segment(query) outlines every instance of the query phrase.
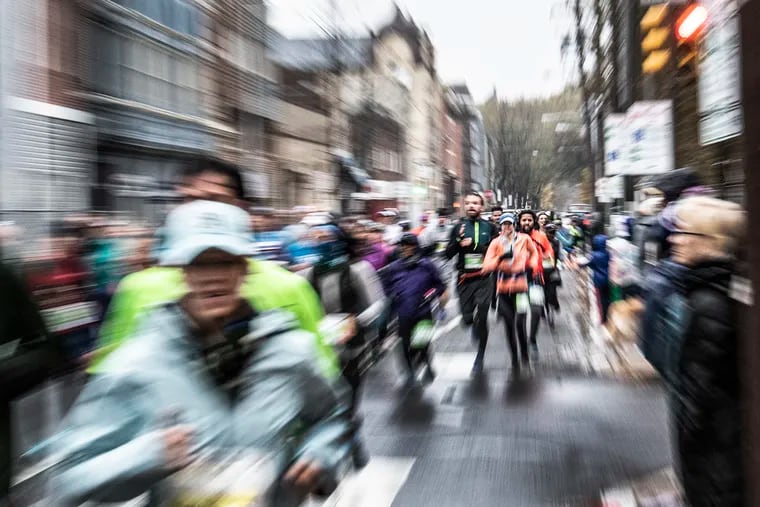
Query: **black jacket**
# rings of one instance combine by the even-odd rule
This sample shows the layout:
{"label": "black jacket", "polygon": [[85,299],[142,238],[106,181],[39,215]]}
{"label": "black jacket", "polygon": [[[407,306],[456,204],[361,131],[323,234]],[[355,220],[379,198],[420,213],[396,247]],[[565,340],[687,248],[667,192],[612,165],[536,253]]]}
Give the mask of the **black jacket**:
{"label": "black jacket", "polygon": [[[481,218],[474,220],[468,218],[464,218],[452,227],[451,234],[446,252],[446,257],[450,259],[456,256],[458,261],[456,262],[457,270],[461,273],[465,273],[465,255],[471,253],[485,256],[491,241],[495,236],[495,228],[493,224]],[[460,247],[460,242],[466,238],[473,238],[473,244],[465,248]],[[479,234],[477,238],[475,238],[476,229]]]}
{"label": "black jacket", "polygon": [[50,376],[54,368],[62,364],[62,351],[53,346],[47,337],[41,316],[22,282],[7,266],[0,264],[0,499],[8,494],[11,473],[10,426],[10,405],[11,401],[39,385]]}
{"label": "black jacket", "polygon": [[728,295],[732,271],[730,265],[713,263],[693,268],[676,281],[681,296],[685,299],[688,318],[684,319],[685,326],[674,394],[674,417],[677,429],[682,481],[691,506],[741,506],[743,497],[742,446],[737,327],[743,307]]}

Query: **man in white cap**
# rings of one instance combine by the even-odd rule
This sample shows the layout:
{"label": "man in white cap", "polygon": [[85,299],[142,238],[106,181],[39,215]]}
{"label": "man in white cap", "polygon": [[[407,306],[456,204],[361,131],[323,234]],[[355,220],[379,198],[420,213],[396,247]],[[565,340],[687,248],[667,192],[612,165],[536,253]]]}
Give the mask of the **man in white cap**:
{"label": "man in white cap", "polygon": [[[240,293],[248,268],[246,258],[251,248],[248,214],[237,207],[217,202],[197,201],[177,207],[166,220],[167,246],[160,259],[163,265],[181,268],[188,292],[178,300],[159,307],[145,317],[143,330],[107,357],[103,371],[92,379],[72,409],[54,446],[54,454],[61,459],[54,487],[59,505],[78,505],[86,501],[121,502],[149,492],[152,504],[161,505],[177,496],[172,475],[192,464],[205,464],[201,456],[212,456],[209,469],[213,470],[221,450],[237,455],[251,452],[271,454],[278,467],[268,499],[271,505],[296,506],[311,492],[329,493],[335,488],[351,447],[343,394],[335,390],[343,384],[328,384],[318,368],[313,336],[299,329],[292,314],[277,310],[259,314]],[[243,489],[246,505],[255,503],[256,492]],[[199,477],[195,482],[202,484],[213,477]],[[235,498],[239,503],[241,491],[235,490]]]}

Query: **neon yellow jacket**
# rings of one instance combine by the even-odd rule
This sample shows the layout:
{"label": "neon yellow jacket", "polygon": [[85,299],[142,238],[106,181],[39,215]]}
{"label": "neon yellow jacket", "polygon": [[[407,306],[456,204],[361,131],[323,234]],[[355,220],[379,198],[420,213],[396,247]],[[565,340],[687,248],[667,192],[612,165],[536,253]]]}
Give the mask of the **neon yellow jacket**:
{"label": "neon yellow jacket", "polygon": [[[181,270],[176,268],[153,267],[128,275],[120,282],[109,307],[100,331],[98,348],[87,372],[94,373],[102,372],[104,359],[126,341],[136,335],[140,317],[154,307],[181,298],[187,291]],[[257,311],[280,309],[289,311],[296,317],[301,328],[317,336],[317,348],[321,363],[320,368],[328,377],[333,378],[339,375],[338,361],[332,347],[324,343],[318,332],[318,325],[323,316],[320,300],[307,280],[284,269],[273,263],[249,259],[249,273],[241,289],[242,294]]]}

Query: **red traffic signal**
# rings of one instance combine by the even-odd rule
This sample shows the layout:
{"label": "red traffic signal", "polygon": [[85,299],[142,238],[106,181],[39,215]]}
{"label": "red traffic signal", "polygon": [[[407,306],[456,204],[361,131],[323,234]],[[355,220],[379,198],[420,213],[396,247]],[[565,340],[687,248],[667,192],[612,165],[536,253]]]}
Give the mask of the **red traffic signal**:
{"label": "red traffic signal", "polygon": [[701,33],[707,24],[708,16],[708,11],[704,6],[697,4],[693,4],[686,8],[676,22],[675,28],[676,36],[679,42],[684,42],[693,40]]}

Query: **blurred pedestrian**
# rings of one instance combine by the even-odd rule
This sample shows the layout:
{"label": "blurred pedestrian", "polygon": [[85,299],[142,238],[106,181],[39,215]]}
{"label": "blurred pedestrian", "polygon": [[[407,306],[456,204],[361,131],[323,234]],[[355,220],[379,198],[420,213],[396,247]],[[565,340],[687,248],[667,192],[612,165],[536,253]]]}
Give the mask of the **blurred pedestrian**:
{"label": "blurred pedestrian", "polygon": [[7,500],[10,487],[12,470],[11,421],[11,403],[42,384],[47,379],[51,377],[56,370],[64,368],[66,359],[61,346],[51,339],[38,309],[20,277],[0,261],[0,343],[3,352],[0,356],[0,423],[0,504]]}
{"label": "blurred pedestrian", "polygon": [[398,243],[404,231],[399,223],[398,211],[387,209],[378,213],[379,220],[385,227],[383,238],[384,242],[389,245],[394,246]]}
{"label": "blurred pedestrian", "polygon": [[414,235],[419,237],[425,230],[429,226],[430,214],[426,213],[420,216],[420,225],[414,228],[409,231]]}
{"label": "blurred pedestrian", "polygon": [[[179,299],[152,310],[141,332],[107,359],[106,372],[92,378],[64,421],[59,436],[53,440],[53,454],[59,458],[52,487],[59,505],[72,506],[87,502],[122,502],[148,492],[152,503],[174,502],[177,472],[206,459],[189,486],[193,487],[218,479],[214,469],[229,459],[248,459],[270,453],[278,469],[271,479],[276,483],[267,499],[269,505],[296,506],[311,492],[330,493],[338,483],[338,471],[346,457],[348,428],[339,394],[318,370],[312,336],[300,330],[289,311],[257,312],[240,292],[248,270],[247,256],[250,251],[249,217],[243,210],[225,203],[197,201],[173,209],[166,221],[166,247],[161,258],[162,265],[180,268],[187,290]],[[266,490],[245,492],[253,498],[265,494]],[[221,501],[226,501],[226,495],[241,494],[237,491],[223,491]]]}
{"label": "blurred pedestrian", "polygon": [[609,271],[610,257],[607,247],[607,235],[599,234],[592,239],[592,253],[590,257],[580,259],[575,261],[576,266],[590,268],[597,301],[597,306],[602,325],[607,322],[608,311],[611,303],[609,279]]}
{"label": "blurred pedestrian", "polygon": [[502,206],[493,206],[491,209],[491,213],[490,218],[495,227],[496,235],[497,236],[499,235],[500,229],[499,225],[501,216],[503,215],[504,211]]}
{"label": "blurred pedestrian", "polygon": [[537,214],[537,218],[538,230],[545,233],[546,232],[545,228],[551,221],[549,213],[542,211]]}
{"label": "blurred pedestrian", "polygon": [[446,208],[441,208],[437,210],[437,219],[436,223],[429,227],[420,235],[419,240],[420,248],[424,256],[430,257],[434,264],[439,270],[440,276],[446,285],[450,284],[453,276],[453,269],[451,260],[446,257],[446,251],[453,226],[450,223],[449,218],[451,214],[450,210]]}
{"label": "blurred pedestrian", "polygon": [[561,286],[561,276],[558,265],[560,253],[562,249],[559,239],[557,237],[557,226],[551,223],[544,225],[544,231],[555,254],[553,260],[553,264],[545,267],[544,273],[546,304],[551,306],[556,311],[560,311],[560,306],[557,293],[557,289]]}
{"label": "blurred pedestrian", "polygon": [[444,306],[448,298],[447,288],[437,269],[429,259],[421,255],[418,238],[413,234],[405,234],[400,240],[400,258],[391,264],[382,273],[383,283],[389,298],[392,310],[398,316],[400,345],[406,374],[405,387],[410,388],[415,386],[418,366],[425,364],[425,381],[432,382],[435,376],[429,353],[430,344],[417,348],[412,348],[412,336],[415,329],[421,322],[433,320],[431,299],[425,297],[430,291],[434,291],[436,297],[440,299],[440,304]]}
{"label": "blurred pedestrian", "polygon": [[641,255],[645,263],[651,267],[662,259],[669,257],[670,253],[670,245],[668,237],[673,227],[673,219],[676,202],[684,195],[688,195],[689,191],[700,192],[705,191],[696,172],[690,168],[680,168],[663,174],[656,178],[653,183],[654,187],[662,193],[664,207],[647,231],[643,241],[643,250]]}
{"label": "blurred pedestrian", "polygon": [[312,266],[299,272],[311,285],[318,295],[327,318],[341,316],[341,334],[332,345],[337,348],[342,375],[351,388],[351,398],[350,409],[352,420],[353,443],[352,450],[354,465],[358,468],[364,467],[370,457],[360,437],[361,418],[358,413],[364,369],[368,361],[374,336],[378,333],[379,322],[386,306],[385,295],[374,268],[367,262],[356,258],[349,249],[345,237],[335,225],[315,226],[314,235],[318,258]]}
{"label": "blurred pedestrian", "polygon": [[656,331],[647,344],[647,357],[663,376],[670,392],[670,402],[676,433],[677,468],[689,505],[696,507],[718,506],[737,507],[744,505],[745,493],[743,466],[744,454],[738,348],[738,327],[747,309],[731,297],[731,281],[735,271],[735,256],[745,232],[746,215],[738,205],[708,197],[691,197],[680,201],[673,211],[673,229],[670,236],[672,261],[683,268],[674,282],[677,288],[668,295],[656,317]]}
{"label": "blurred pedestrian", "polygon": [[373,268],[377,271],[385,267],[388,263],[389,258],[392,252],[392,248],[383,241],[384,227],[381,223],[371,225],[367,236],[368,246],[364,259],[371,264]]}
{"label": "blurred pedestrian", "polygon": [[623,219],[614,224],[615,232],[615,237],[608,241],[607,246],[610,257],[609,274],[612,302],[623,300],[638,296],[641,280],[639,265],[639,250],[630,240],[630,227],[624,216]]}

